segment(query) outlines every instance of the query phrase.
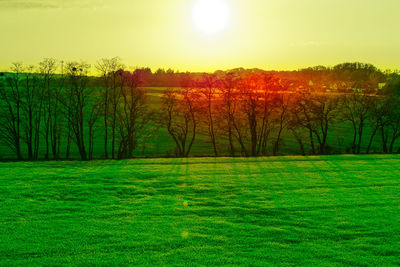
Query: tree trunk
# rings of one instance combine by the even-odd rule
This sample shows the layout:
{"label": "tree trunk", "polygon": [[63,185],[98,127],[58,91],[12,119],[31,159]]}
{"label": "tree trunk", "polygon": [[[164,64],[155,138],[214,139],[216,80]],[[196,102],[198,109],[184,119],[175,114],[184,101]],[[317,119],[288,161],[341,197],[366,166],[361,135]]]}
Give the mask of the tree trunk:
{"label": "tree trunk", "polygon": [[369,141],[366,152],[367,155],[368,153],[369,155],[370,151],[372,144],[374,138],[377,132],[378,128],[378,127],[377,125],[374,129],[374,130],[371,135]]}
{"label": "tree trunk", "polygon": [[357,154],[360,154],[361,152],[361,147],[363,134],[364,124],[364,120],[361,120],[360,123],[358,131],[358,139],[357,150]]}

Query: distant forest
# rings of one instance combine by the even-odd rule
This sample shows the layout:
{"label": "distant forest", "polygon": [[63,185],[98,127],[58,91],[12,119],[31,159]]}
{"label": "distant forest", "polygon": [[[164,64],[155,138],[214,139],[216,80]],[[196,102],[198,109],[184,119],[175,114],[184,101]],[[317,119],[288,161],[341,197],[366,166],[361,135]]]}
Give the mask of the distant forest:
{"label": "distant forest", "polygon": [[[202,136],[200,147],[196,155],[205,156],[260,156],[281,155],[282,145],[292,145],[291,154],[310,155],[341,153],[400,153],[400,73],[396,71],[382,71],[370,64],[346,63],[330,67],[319,66],[295,71],[265,71],[258,69],[236,69],[211,73],[185,73],[160,69],[154,72],[147,68],[139,68],[129,72],[118,58],[100,59],[93,67],[85,62],[61,62],[54,59],[45,59],[35,66],[26,66],[21,63],[13,63],[8,72],[0,73],[0,159],[34,160],[65,159],[76,158],[70,153],[74,149],[81,160],[102,159],[120,159],[137,157],[135,151],[152,149],[155,143],[168,143],[171,148],[156,156],[173,157],[190,157],[195,142]],[[13,152],[13,158],[1,156],[7,150]],[[333,134],[336,141],[333,145]]]}

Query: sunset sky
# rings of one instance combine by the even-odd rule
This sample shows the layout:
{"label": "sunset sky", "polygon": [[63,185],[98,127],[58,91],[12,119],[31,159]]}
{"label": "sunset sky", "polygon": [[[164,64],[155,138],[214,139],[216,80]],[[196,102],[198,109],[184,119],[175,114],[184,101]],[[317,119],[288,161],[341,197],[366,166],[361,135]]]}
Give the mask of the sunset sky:
{"label": "sunset sky", "polygon": [[358,61],[374,64],[383,69],[400,69],[400,36],[398,32],[400,8],[400,0],[216,0],[219,4],[209,6],[213,15],[223,12],[223,25],[215,25],[203,20],[199,3],[205,0],[0,0],[1,49],[0,69],[6,69],[13,61],[22,61],[29,64],[36,63],[46,56],[68,61],[82,59],[94,64],[99,58],[119,56],[127,66],[149,66],[154,70],[160,67],[186,71],[210,71],[240,67],[270,69],[295,69],[316,65],[333,65],[347,61]]}

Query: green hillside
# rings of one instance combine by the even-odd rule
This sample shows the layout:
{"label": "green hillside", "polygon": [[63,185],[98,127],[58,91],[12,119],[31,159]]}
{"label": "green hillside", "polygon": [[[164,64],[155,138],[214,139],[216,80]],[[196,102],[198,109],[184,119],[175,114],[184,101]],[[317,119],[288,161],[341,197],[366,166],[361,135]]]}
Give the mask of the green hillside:
{"label": "green hillside", "polygon": [[172,159],[143,159],[122,161],[6,163],[0,163],[0,218],[0,266],[41,265],[151,265],[185,266],[192,265],[226,265],[265,266],[269,265],[360,266],[396,266],[400,264],[400,210],[398,198],[400,191],[400,157],[393,155],[381,156],[343,156],[262,158],[234,159],[230,158]]}

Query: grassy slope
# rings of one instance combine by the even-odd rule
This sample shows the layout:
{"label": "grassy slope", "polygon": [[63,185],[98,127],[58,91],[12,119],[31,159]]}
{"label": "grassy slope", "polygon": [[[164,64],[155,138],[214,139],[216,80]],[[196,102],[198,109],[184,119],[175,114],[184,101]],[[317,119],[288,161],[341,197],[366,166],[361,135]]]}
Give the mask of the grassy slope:
{"label": "grassy slope", "polygon": [[400,208],[398,199],[400,192],[400,156],[333,156],[328,157],[293,157],[234,159],[228,158],[176,159],[76,162],[0,163],[0,265],[15,265],[38,264],[42,265],[133,264],[159,265],[224,264],[265,265],[269,264],[286,265],[313,264],[317,266],[366,265],[400,265]]}

